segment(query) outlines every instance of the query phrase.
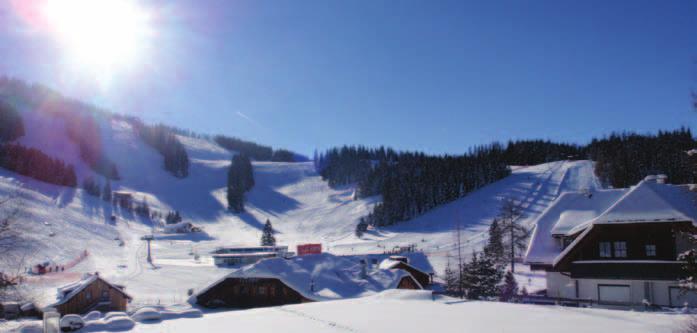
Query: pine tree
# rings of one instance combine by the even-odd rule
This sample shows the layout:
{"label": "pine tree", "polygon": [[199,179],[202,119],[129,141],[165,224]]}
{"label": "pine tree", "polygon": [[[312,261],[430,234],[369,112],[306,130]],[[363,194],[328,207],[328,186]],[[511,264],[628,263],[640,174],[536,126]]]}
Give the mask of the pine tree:
{"label": "pine tree", "polygon": [[491,258],[496,262],[500,264],[505,263],[505,252],[503,240],[503,232],[499,224],[498,219],[495,218],[489,227],[489,237],[488,242],[484,249],[485,255]]}
{"label": "pine tree", "polygon": [[490,258],[485,255],[480,255],[473,253],[472,259],[469,263],[465,265],[463,276],[463,283],[467,291],[468,298],[473,299],[477,299],[489,297],[496,297],[499,293],[499,284],[501,281],[503,273],[499,265]]}
{"label": "pine tree", "polygon": [[178,223],[182,221],[182,218],[179,212],[177,211],[171,211],[169,212],[168,212],[165,218],[166,225],[167,224],[174,224]]}
{"label": "pine tree", "polygon": [[262,232],[261,243],[262,246],[275,246],[276,244],[276,240],[274,234],[275,232],[271,224],[270,220],[267,219]]}
{"label": "pine tree", "polygon": [[254,185],[253,170],[250,159],[241,153],[233,157],[228,173],[227,193],[228,209],[239,214],[244,211],[244,192],[251,190]]}
{"label": "pine tree", "polygon": [[366,231],[367,231],[368,225],[364,217],[360,218],[360,222],[356,225],[355,233],[358,238],[361,238]]}
{"label": "pine tree", "polygon": [[452,269],[450,262],[449,256],[448,259],[445,270],[444,274],[445,288],[446,294],[460,297],[459,293],[461,290],[461,284],[459,278],[460,274],[456,271]]}
{"label": "pine tree", "polygon": [[92,196],[99,197],[101,197],[101,191],[99,185],[92,177],[88,177],[83,180],[83,182],[82,186],[86,193],[87,193]]}
{"label": "pine tree", "polygon": [[500,300],[505,301],[509,301],[518,294],[518,286],[517,282],[513,273],[510,270],[506,272],[503,285],[501,287]]}
{"label": "pine tree", "polygon": [[112,196],[112,191],[110,181],[107,177],[102,193],[102,199],[107,202],[111,202]]}

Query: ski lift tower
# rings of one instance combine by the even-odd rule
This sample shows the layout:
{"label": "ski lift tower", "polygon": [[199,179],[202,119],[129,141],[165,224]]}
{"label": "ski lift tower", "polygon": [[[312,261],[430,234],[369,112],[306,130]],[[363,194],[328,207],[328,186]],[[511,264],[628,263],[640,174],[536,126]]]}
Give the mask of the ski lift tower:
{"label": "ski lift tower", "polygon": [[152,235],[145,235],[141,237],[141,240],[143,240],[147,242],[147,261],[150,263],[152,263],[151,250],[151,245],[150,247],[151,242],[154,238],[154,236]]}

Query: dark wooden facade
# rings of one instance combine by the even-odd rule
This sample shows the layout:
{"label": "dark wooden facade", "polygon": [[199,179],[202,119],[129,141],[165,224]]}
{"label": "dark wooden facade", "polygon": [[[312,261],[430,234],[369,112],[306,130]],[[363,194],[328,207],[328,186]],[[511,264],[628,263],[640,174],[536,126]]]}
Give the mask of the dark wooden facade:
{"label": "dark wooden facade", "polygon": [[422,287],[426,287],[431,284],[431,278],[429,274],[420,270],[419,270],[412,266],[400,261],[391,268],[396,269],[401,269],[411,274],[419,283]]}
{"label": "dark wooden facade", "polygon": [[[633,223],[599,224],[594,225],[587,235],[576,244],[552,270],[570,273],[572,278],[646,279],[673,280],[680,278],[682,273],[677,257],[680,251],[679,232],[692,231],[691,222],[657,222],[655,223]],[[618,255],[615,246],[615,242],[623,242],[626,247],[624,255]],[[601,255],[601,242],[611,245],[609,254]],[[653,246],[656,251],[651,253],[647,250],[647,245]]]}
{"label": "dark wooden facade", "polygon": [[408,276],[404,276],[400,281],[397,286],[397,289],[409,289],[416,290],[421,289],[415,282],[415,280]]}
{"label": "dark wooden facade", "polygon": [[107,283],[100,278],[97,278],[87,286],[68,300],[60,304],[55,306],[56,310],[62,315],[71,314],[84,314],[90,311],[96,310],[104,312],[113,311],[127,311],[127,304],[132,299],[119,288]]}
{"label": "dark wooden facade", "polygon": [[306,298],[277,278],[236,278],[230,277],[213,286],[201,294],[197,296],[197,303],[202,306],[209,307],[250,308],[302,303],[313,301]]}

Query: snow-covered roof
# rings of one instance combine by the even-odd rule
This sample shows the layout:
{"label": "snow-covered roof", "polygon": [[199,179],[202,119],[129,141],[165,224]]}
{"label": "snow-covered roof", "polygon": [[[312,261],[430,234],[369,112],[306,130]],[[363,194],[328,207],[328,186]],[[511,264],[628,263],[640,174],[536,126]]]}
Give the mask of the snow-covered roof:
{"label": "snow-covered roof", "polygon": [[278,258],[271,258],[262,260],[255,264],[245,266],[227,275],[194,295],[190,301],[194,302],[197,296],[205,293],[208,289],[229,278],[277,278],[306,298],[317,301],[359,297],[375,294],[384,290],[396,288],[399,282],[405,277],[410,277],[418,284],[409,273],[403,270],[390,270],[372,269],[366,265],[366,276],[362,277],[362,265],[349,258],[325,253],[301,256],[288,259]]}
{"label": "snow-covered roof", "polygon": [[[399,257],[403,257],[407,259],[407,264],[427,274],[434,273],[435,271],[427,257],[424,253],[420,252],[409,252],[400,254],[399,253]],[[349,258],[355,262],[359,263],[361,260],[365,260],[366,263],[372,264],[372,262],[383,263],[387,259],[395,256],[388,254],[364,254],[362,255],[347,255],[342,257]]]}
{"label": "snow-covered roof", "polygon": [[655,222],[678,221],[686,221],[697,223],[697,196],[690,189],[689,185],[676,185],[662,184],[650,181],[642,181],[636,186],[632,188],[617,202],[600,216],[593,221],[594,224],[625,222]]}
{"label": "snow-covered roof", "polygon": [[565,234],[579,225],[600,215],[625,193],[625,189],[617,190],[602,190],[591,192],[564,192],[537,218],[526,256],[526,262],[533,264],[550,264],[553,260],[562,250],[552,235]]}
{"label": "snow-covered roof", "polygon": [[[554,236],[571,236],[587,230],[589,226],[598,224],[623,223],[672,222],[682,221],[691,222],[697,225],[697,197],[688,185],[673,185],[657,182],[655,177],[647,179],[628,189],[602,190],[590,193],[578,192],[568,192],[561,195],[538,217],[526,256],[526,262],[533,264],[552,264],[567,251],[563,252],[559,242]],[[567,249],[573,248],[574,242]]]}
{"label": "snow-covered roof", "polygon": [[40,299],[36,301],[38,308],[54,307],[63,304],[69,300],[98,279],[108,285],[124,294],[127,298],[132,299],[132,297],[123,291],[122,287],[113,284],[101,278],[96,274],[92,274],[86,273],[80,280],[57,288],[54,300],[46,299]]}

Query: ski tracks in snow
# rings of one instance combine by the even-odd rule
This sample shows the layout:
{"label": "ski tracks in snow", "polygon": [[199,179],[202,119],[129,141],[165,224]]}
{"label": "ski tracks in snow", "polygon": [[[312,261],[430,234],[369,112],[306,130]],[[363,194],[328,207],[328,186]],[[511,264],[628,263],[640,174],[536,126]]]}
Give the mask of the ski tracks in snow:
{"label": "ski tracks in snow", "polygon": [[310,320],[327,325],[332,329],[341,331],[350,332],[359,332],[351,327],[331,321],[325,320],[308,314],[304,312],[286,307],[277,307],[276,310],[280,311],[297,316]]}

